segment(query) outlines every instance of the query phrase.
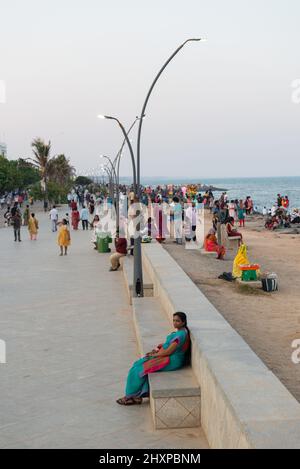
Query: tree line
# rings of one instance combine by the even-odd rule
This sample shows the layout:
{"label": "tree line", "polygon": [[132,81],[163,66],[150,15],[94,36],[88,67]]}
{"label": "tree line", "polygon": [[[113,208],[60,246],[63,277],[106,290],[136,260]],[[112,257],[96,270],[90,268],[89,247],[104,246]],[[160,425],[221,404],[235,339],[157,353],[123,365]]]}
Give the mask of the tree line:
{"label": "tree line", "polygon": [[16,160],[10,160],[3,155],[0,155],[0,194],[17,190],[22,191],[27,190],[37,200],[46,200],[58,203],[65,201],[67,194],[73,185],[76,171],[66,156],[62,154],[51,156],[51,142],[46,143],[42,138],[37,138],[32,141],[33,158],[20,158]]}

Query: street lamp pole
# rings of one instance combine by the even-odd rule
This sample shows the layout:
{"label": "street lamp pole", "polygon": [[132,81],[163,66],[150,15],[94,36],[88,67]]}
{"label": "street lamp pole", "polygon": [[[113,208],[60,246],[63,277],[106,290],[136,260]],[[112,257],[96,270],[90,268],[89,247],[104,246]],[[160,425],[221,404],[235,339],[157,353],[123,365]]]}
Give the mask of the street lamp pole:
{"label": "street lamp pole", "polygon": [[[140,176],[140,148],[142,124],[148,102],[154,87],[159,78],[169,63],[188,42],[204,40],[200,38],[190,38],[183,42],[173,53],[165,63],[156,76],[147,94],[145,101],[143,105],[138,129],[137,144],[137,158],[136,165],[132,147],[123,125],[121,123],[117,118],[110,116],[99,116],[97,117],[115,120],[119,125],[123,133],[131,155],[133,170],[134,188],[134,192],[140,202],[141,191]],[[133,295],[134,297],[143,296],[143,283],[142,266],[141,247],[140,224],[138,223],[134,241],[134,282]],[[137,210],[137,215],[139,215],[141,211]]]}
{"label": "street lamp pole", "polygon": [[109,184],[109,191],[111,199],[113,200],[113,180],[112,171],[106,166],[105,165],[104,169],[108,176]]}
{"label": "street lamp pole", "polygon": [[[105,155],[101,155],[101,157],[107,159],[111,166],[111,173],[114,178],[115,182],[115,190],[113,193],[113,204],[115,200],[116,216],[116,231],[118,235],[119,233],[119,193],[118,182],[116,173],[115,168],[115,166],[112,161],[111,158]],[[114,199],[114,196],[116,192],[116,199]]]}
{"label": "street lamp pole", "polygon": [[110,116],[108,116],[98,115],[98,118],[107,119],[113,120],[117,122],[121,129],[124,136],[129,149],[132,163],[133,176],[133,180],[135,191],[136,191],[137,184],[136,173],[136,167],[133,149],[128,136],[124,127],[121,122],[117,118]]}
{"label": "street lamp pole", "polygon": [[[114,165],[118,164],[117,165],[117,178],[119,184],[119,178],[120,160],[122,155],[122,151],[126,142],[126,139],[124,139],[123,143],[114,160]],[[136,123],[136,122],[141,119],[137,116],[134,121],[130,127],[127,132],[127,136],[129,136],[129,134]]]}
{"label": "street lamp pole", "polygon": [[[137,229],[135,233],[134,240],[134,282],[133,295],[134,297],[143,296],[143,287],[142,266],[142,262],[140,248],[140,234],[139,236],[140,228],[140,223],[138,223]],[[135,159],[131,143],[124,127],[121,122],[117,118],[110,116],[101,116],[100,114],[99,118],[104,118],[114,120],[118,123],[122,131],[130,152],[132,162],[133,174],[133,178],[134,192],[136,196],[138,193],[137,180]],[[140,215],[140,211],[138,209],[136,215],[138,216]],[[139,251],[137,250],[139,245]],[[140,252],[140,255],[137,253]]]}
{"label": "street lamp pole", "polygon": [[[134,283],[137,289],[137,283],[141,278],[140,291],[140,295],[138,296],[143,296],[142,264],[141,255],[141,239],[140,234],[135,241],[134,248],[134,259],[136,268],[134,270]],[[200,41],[200,38],[191,38],[183,42],[173,53],[165,63],[156,76],[148,92],[144,103],[141,112],[141,116],[145,115],[147,104],[154,87],[156,83],[166,67],[170,62],[176,55],[188,42],[195,41]],[[140,202],[141,191],[140,178],[140,151],[141,133],[142,129],[143,119],[140,119],[138,130],[137,143],[137,195]]]}
{"label": "street lamp pole", "polygon": [[[204,39],[198,38],[190,38],[183,42],[173,53],[165,63],[156,76],[149,90],[142,108],[141,116],[144,116],[149,99],[155,85],[161,75],[167,66],[171,61],[177,54],[188,42],[197,41],[204,41]],[[139,123],[137,141],[137,173],[138,195],[140,195],[140,149],[141,133],[143,121],[142,118]]]}
{"label": "street lamp pole", "polygon": [[[120,180],[120,164],[122,155],[122,151],[126,142],[126,139],[124,138],[122,145],[115,158],[113,162],[114,170],[115,168],[116,178],[116,182],[117,188],[116,186],[117,200],[117,232],[119,233],[120,220],[119,211],[119,203],[120,197],[119,199],[120,192],[119,188]],[[139,119],[139,117],[136,117],[134,121],[130,127],[127,132],[128,137],[130,133],[135,124]]]}

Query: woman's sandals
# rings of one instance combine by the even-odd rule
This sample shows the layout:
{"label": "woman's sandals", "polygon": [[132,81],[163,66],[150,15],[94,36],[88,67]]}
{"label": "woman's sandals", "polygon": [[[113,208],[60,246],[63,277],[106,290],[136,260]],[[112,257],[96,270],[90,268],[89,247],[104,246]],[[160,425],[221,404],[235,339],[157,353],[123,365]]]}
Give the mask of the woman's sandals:
{"label": "woman's sandals", "polygon": [[142,398],[128,398],[124,397],[122,398],[118,398],[116,402],[121,405],[138,405],[142,404]]}

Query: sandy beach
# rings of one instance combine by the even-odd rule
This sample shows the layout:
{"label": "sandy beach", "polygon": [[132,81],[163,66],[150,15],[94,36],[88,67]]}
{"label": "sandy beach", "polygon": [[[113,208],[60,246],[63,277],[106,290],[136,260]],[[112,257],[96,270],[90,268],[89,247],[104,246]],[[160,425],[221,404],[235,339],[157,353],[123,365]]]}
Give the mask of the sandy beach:
{"label": "sandy beach", "polygon": [[279,280],[279,292],[266,293],[261,290],[255,291],[239,287],[235,282],[231,283],[218,279],[219,274],[232,271],[232,261],[219,261],[209,256],[204,256],[198,251],[186,249],[173,243],[169,240],[163,247],[167,250],[212,303],[243,338],[268,367],[283,383],[300,403],[300,364],[295,365],[290,358],[294,350],[291,346],[293,339],[300,339],[300,235],[287,232],[283,230],[272,232],[263,229],[263,219],[259,216],[253,216],[247,220],[246,226],[243,230],[244,238],[248,247],[249,261],[260,263],[262,271],[277,272]]}

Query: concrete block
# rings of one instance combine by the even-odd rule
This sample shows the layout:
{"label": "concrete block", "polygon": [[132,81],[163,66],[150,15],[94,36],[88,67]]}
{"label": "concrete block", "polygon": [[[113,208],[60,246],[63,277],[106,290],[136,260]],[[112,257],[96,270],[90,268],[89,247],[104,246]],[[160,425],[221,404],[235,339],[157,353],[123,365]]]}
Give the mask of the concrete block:
{"label": "concrete block", "polygon": [[[300,448],[300,405],[283,385],[263,363],[239,335],[206,298],[165,250],[160,246],[147,246],[143,253],[148,272],[153,280],[155,294],[169,317],[177,310],[185,311],[188,317],[192,341],[192,369],[201,389],[201,424],[211,448]],[[169,405],[168,401],[160,401],[157,408],[153,405],[153,412],[157,414],[157,425],[169,425],[160,414],[163,410],[158,406]],[[174,404],[174,412],[170,414],[170,423],[176,414],[180,414],[181,408]],[[165,399],[162,395],[157,399]]]}
{"label": "concrete block", "polygon": [[206,251],[205,249],[200,249],[200,252],[202,255],[209,256],[216,258],[217,257],[217,253],[215,252]]}

